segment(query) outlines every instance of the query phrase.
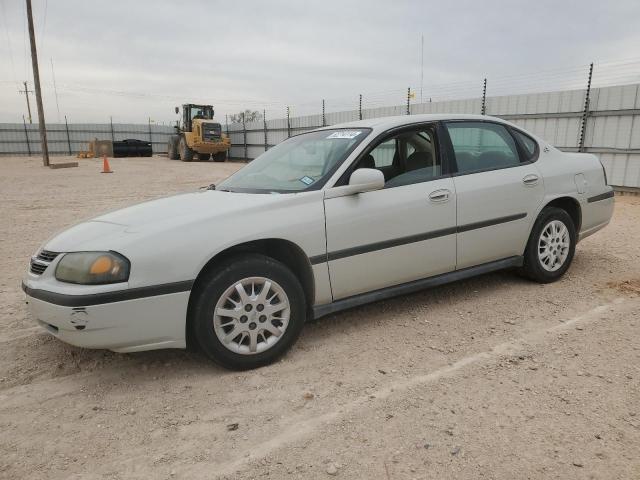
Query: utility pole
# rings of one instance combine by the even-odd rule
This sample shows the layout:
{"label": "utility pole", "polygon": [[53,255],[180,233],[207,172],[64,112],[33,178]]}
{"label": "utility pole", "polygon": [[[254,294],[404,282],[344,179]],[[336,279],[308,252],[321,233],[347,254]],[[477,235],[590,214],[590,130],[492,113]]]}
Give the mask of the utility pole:
{"label": "utility pole", "polygon": [[42,100],[39,74],[37,54],[33,20],[31,0],[26,0],[26,4],[28,21],[31,51],[32,64],[37,107],[38,111],[39,128],[42,146],[43,162],[43,166],[49,166],[49,158],[46,131],[44,114]]}
{"label": "utility pole", "polygon": [[26,98],[27,105],[28,111],[28,119],[30,124],[32,124],[32,117],[31,113],[29,97],[28,94],[30,93],[34,93],[33,91],[29,90],[28,91],[27,81],[23,82],[24,86],[24,91],[18,90],[20,94],[24,93]]}

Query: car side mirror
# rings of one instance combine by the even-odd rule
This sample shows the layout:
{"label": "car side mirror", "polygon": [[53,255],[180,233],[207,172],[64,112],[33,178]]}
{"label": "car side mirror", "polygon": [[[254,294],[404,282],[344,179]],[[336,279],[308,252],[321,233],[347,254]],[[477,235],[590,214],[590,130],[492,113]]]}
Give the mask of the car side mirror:
{"label": "car side mirror", "polygon": [[352,173],[349,179],[349,184],[327,190],[325,194],[325,198],[332,198],[351,195],[378,190],[384,188],[385,181],[383,173],[377,169],[365,168],[359,168]]}

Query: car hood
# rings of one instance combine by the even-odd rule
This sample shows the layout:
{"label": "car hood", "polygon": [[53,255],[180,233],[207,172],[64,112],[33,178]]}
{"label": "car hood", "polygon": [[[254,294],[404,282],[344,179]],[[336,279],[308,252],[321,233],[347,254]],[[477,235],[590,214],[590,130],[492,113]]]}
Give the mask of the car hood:
{"label": "car hood", "polygon": [[112,249],[136,236],[148,234],[157,234],[167,229],[174,229],[201,221],[216,221],[230,216],[237,220],[237,214],[255,210],[268,210],[278,203],[295,201],[296,194],[258,194],[236,193],[208,190],[176,195],[142,203],[108,213],[74,226],[56,235],[45,244],[44,248],[52,251],[63,252],[106,248]]}

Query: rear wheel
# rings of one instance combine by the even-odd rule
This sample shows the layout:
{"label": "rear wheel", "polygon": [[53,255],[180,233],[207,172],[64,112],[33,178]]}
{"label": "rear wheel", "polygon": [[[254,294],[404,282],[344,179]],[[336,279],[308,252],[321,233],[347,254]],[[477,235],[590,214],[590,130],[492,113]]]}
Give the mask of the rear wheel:
{"label": "rear wheel", "polygon": [[541,283],[548,283],[558,280],[568,269],[575,253],[576,237],[575,225],[567,212],[559,208],[551,207],[543,209],[535,223],[530,236],[524,258],[524,263],[522,270],[525,276]]}
{"label": "rear wheel", "polygon": [[216,162],[225,162],[227,158],[227,151],[222,151],[224,152],[220,152],[213,154],[213,160]]}
{"label": "rear wheel", "polygon": [[197,154],[199,162],[200,161],[209,161],[210,157],[210,154],[199,153]]}
{"label": "rear wheel", "polygon": [[190,162],[193,160],[194,152],[189,147],[184,136],[181,136],[179,143],[179,153],[181,161],[186,162]]}
{"label": "rear wheel", "polygon": [[178,143],[177,138],[169,138],[167,151],[168,149],[168,158],[172,160],[178,160],[179,158],[177,144]]}
{"label": "rear wheel", "polygon": [[201,348],[211,359],[225,367],[240,370],[255,368],[271,363],[290,348],[298,337],[305,321],[305,299],[303,290],[297,278],[285,265],[269,257],[256,254],[250,254],[228,260],[203,278],[197,291],[192,311],[192,330]]}

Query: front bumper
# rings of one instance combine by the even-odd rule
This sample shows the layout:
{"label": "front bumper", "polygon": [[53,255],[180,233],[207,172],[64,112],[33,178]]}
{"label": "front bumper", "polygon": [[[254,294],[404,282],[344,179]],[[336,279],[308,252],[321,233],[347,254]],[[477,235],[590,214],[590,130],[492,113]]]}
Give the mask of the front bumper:
{"label": "front bumper", "polygon": [[[102,348],[120,352],[130,352],[166,348],[186,348],[185,336],[186,314],[190,291],[181,291],[142,297],[138,295],[128,295],[135,298],[127,298],[125,289],[119,297],[110,292],[110,298],[106,298],[103,294],[77,295],[66,295],[37,289],[23,281],[23,287],[31,316],[48,332],[66,343],[87,348]],[[101,303],[112,299],[121,300]]]}
{"label": "front bumper", "polygon": [[192,148],[200,153],[205,153],[213,154],[227,151],[231,148],[231,144],[228,142],[221,141],[219,142],[195,142]]}

